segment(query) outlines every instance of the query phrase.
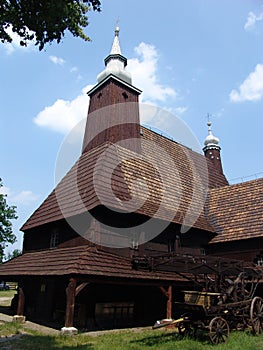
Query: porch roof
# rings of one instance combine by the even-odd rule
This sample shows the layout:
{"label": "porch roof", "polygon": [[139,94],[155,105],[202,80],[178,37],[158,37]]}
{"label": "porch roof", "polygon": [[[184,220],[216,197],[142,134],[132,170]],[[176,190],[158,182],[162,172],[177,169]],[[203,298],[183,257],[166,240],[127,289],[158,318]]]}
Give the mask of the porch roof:
{"label": "porch roof", "polygon": [[174,273],[161,272],[139,271],[132,268],[131,259],[89,246],[79,246],[68,248],[58,248],[28,253],[22,255],[0,265],[0,278],[5,279],[7,277],[11,279],[29,276],[70,276],[75,275],[96,280],[110,278],[115,280],[118,279],[132,280],[133,282],[137,280],[141,281],[145,280],[149,282],[152,281],[188,281]]}

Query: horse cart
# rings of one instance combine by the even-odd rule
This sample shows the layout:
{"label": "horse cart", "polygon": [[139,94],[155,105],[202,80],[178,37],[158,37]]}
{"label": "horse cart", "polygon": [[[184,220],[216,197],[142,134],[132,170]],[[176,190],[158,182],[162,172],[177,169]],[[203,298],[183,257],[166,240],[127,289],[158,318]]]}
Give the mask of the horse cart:
{"label": "horse cart", "polygon": [[259,283],[263,281],[263,272],[262,268],[246,264],[245,262],[231,259],[231,260],[213,257],[181,256],[177,254],[168,254],[157,257],[134,257],[132,261],[133,268],[138,269],[148,269],[154,271],[165,271],[174,272],[188,280],[193,282],[192,285],[195,286],[195,290],[183,290],[184,301],[177,301],[173,303],[174,310],[179,317],[175,319],[157,321],[153,327],[154,329],[162,327],[176,327],[181,335],[195,336],[198,329],[208,332],[212,344],[216,344],[228,341],[230,330],[242,330],[249,329],[256,335],[263,333],[263,299],[255,294]]}

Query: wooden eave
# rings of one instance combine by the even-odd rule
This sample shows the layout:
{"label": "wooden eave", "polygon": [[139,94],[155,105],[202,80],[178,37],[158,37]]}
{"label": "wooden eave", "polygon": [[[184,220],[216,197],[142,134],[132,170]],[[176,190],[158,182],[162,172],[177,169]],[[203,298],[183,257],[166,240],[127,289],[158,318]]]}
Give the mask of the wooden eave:
{"label": "wooden eave", "polygon": [[38,276],[79,276],[80,279],[89,279],[90,281],[107,280],[116,281],[120,280],[128,282],[129,281],[156,281],[188,281],[174,273],[161,272],[139,271],[132,269],[131,260],[127,258],[88,246],[78,246],[78,247],[50,249],[36,252],[26,253],[20,256],[0,265],[0,277],[4,279],[7,277],[13,279],[17,277]]}

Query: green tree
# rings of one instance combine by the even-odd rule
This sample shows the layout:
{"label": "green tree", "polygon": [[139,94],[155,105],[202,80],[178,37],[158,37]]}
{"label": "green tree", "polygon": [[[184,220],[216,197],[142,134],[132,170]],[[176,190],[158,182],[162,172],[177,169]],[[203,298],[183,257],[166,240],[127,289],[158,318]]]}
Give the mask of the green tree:
{"label": "green tree", "polygon": [[11,28],[13,32],[19,35],[21,39],[20,46],[26,46],[30,41],[34,40],[36,45],[41,51],[46,44],[55,41],[59,43],[64,36],[67,29],[75,36],[79,37],[87,41],[91,39],[84,33],[84,28],[89,25],[87,13],[91,10],[101,12],[101,4],[100,0],[0,0],[0,39],[3,43],[8,42],[12,42],[12,38],[8,33],[8,28]]}
{"label": "green tree", "polygon": [[[12,224],[11,220],[13,219],[17,219],[16,211],[16,207],[14,206],[10,206],[7,204],[6,197],[8,196],[0,193],[0,258],[0,262],[2,262],[4,255],[4,250],[7,244],[13,244],[16,240],[16,236],[13,234],[12,229]],[[1,193],[1,187],[3,187],[2,181],[0,178],[0,191]]]}
{"label": "green tree", "polygon": [[6,261],[10,260],[19,256],[22,254],[22,251],[18,249],[14,249],[11,254],[11,252],[8,252],[8,253],[5,258]]}

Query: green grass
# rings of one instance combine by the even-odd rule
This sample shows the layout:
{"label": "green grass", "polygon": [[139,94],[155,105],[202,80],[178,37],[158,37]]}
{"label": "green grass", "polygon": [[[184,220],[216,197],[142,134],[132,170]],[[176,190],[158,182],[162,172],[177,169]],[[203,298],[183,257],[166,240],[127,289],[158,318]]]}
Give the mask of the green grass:
{"label": "green grass", "polygon": [[8,290],[4,291],[0,291],[0,298],[3,297],[8,297],[12,298],[16,292],[15,290]]}
{"label": "green grass", "polygon": [[20,324],[11,322],[12,323],[2,323],[1,321],[0,326],[0,336],[7,336],[15,334],[19,334],[21,329],[21,325]]}
{"label": "green grass", "polygon": [[181,339],[178,334],[163,330],[149,330],[140,332],[126,331],[102,335],[94,337],[83,334],[71,337],[67,336],[52,336],[42,335],[34,331],[24,330],[22,325],[13,323],[0,324],[0,334],[5,336],[15,334],[26,332],[27,333],[19,338],[11,340],[6,340],[0,347],[4,344],[10,349],[19,350],[30,350],[28,349],[41,350],[51,349],[58,350],[76,350],[74,349],[87,350],[230,350],[263,350],[263,335],[259,337],[253,336],[246,332],[232,332],[227,343],[216,346],[212,346],[206,338],[196,340],[190,339]]}
{"label": "green grass", "polygon": [[0,306],[10,306],[11,304],[12,299],[13,297],[16,293],[16,291],[14,290],[10,290],[6,291],[0,291]]}

